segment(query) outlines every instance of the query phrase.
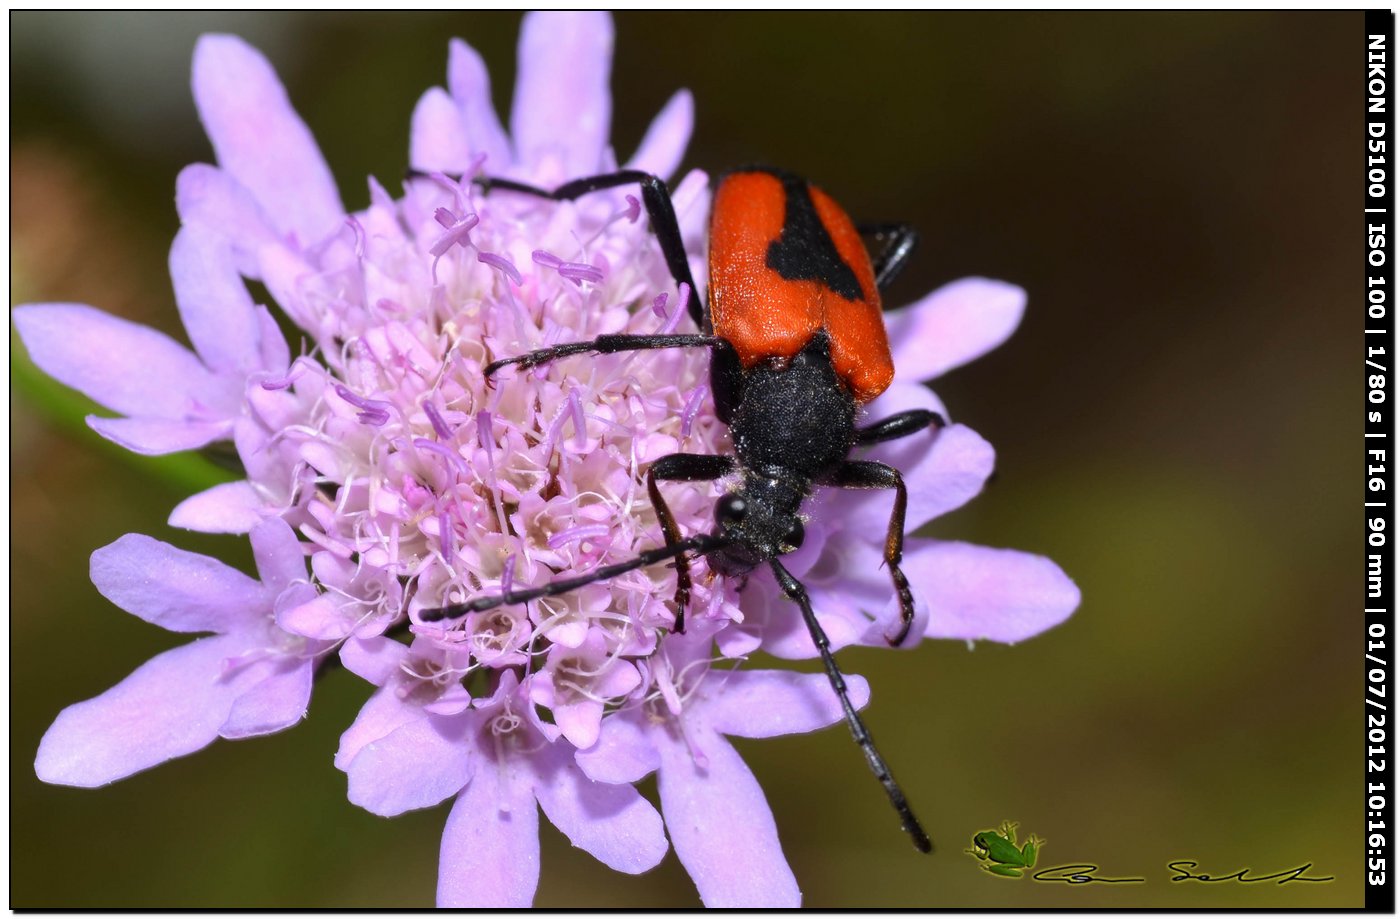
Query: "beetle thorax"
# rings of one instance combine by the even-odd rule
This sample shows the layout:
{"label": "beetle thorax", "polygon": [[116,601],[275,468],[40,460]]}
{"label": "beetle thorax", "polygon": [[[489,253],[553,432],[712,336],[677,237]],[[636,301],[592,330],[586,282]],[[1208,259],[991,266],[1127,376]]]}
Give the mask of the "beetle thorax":
{"label": "beetle thorax", "polygon": [[762,364],[743,373],[742,397],[732,413],[731,429],[736,453],[743,469],[777,469],[780,474],[811,482],[847,458],[853,443],[857,404],[832,367],[828,342],[823,332],[790,361]]}

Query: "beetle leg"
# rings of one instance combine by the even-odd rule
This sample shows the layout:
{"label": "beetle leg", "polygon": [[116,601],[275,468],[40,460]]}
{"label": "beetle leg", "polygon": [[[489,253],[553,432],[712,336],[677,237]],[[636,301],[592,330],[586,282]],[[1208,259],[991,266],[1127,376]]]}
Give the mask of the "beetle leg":
{"label": "beetle leg", "polygon": [[895,489],[895,499],[885,542],[884,560],[889,569],[900,607],[901,628],[895,636],[885,636],[890,645],[898,646],[906,639],[914,617],[914,602],[910,586],[900,567],[902,553],[907,502],[907,489],[899,471],[883,463],[872,461],[847,461],[836,468],[822,483],[836,487],[854,489]]}
{"label": "beetle leg", "polygon": [[867,426],[858,428],[856,432],[856,445],[868,445],[902,438],[930,428],[939,429],[946,427],[947,421],[939,413],[924,409],[913,409],[893,415]]}
{"label": "beetle leg", "polygon": [[[679,453],[659,457],[651,466],[647,475],[648,494],[661,526],[666,546],[677,545],[681,540],[679,529],[658,487],[657,481],[712,481],[730,474],[735,467],[734,457],[722,455],[690,454]],[[677,583],[675,597],[677,608],[673,631],[684,632],[684,614],[689,601],[691,585],[688,554],[680,554],[676,560]]]}
{"label": "beetle leg", "polygon": [[906,265],[918,242],[918,235],[911,225],[900,223],[884,223],[880,224],[860,224],[857,231],[862,235],[887,240],[882,251],[876,255],[873,264],[877,289],[883,290],[890,284]]}

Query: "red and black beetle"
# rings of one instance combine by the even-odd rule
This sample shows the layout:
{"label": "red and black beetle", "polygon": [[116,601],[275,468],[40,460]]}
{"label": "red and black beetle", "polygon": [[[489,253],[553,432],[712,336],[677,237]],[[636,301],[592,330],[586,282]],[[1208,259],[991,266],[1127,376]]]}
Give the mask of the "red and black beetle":
{"label": "red and black beetle", "polygon": [[[903,625],[890,644],[902,643],[914,616],[914,601],[900,566],[907,494],[900,472],[880,462],[848,459],[852,449],[943,426],[944,420],[929,410],[909,410],[866,425],[858,425],[860,408],[888,388],[894,373],[879,294],[905,264],[917,240],[912,228],[898,223],[858,227],[828,194],[793,174],[762,166],[732,170],[717,181],[711,215],[709,309],[697,295],[666,184],[651,174],[630,170],[578,179],[550,191],[503,179],[475,178],[479,186],[562,201],[621,185],[639,184],[651,224],[675,281],[691,290],[687,308],[700,333],[660,335],[604,335],[590,341],[568,343],[496,361],[485,368],[487,376],[510,364],[528,368],[570,355],[700,346],[712,349],[711,380],[717,414],[731,429],[735,455],[670,454],[655,461],[648,471],[648,491],[662,527],[666,545],[582,575],[420,613],[422,620],[435,621],[551,596],[668,559],[677,559],[677,629],[681,630],[690,588],[688,553],[702,552],[713,571],[740,578],[766,563],[786,596],[798,605],[855,738],[917,847],[926,853],[932,846],[850,701],[846,685],[803,586],[778,560],[804,542],[800,505],[816,486],[895,491],[884,554],[900,604]],[[736,485],[715,504],[715,532],[683,538],[657,486],[660,481],[713,481],[736,474]],[[887,241],[873,261],[864,242],[866,235]]]}

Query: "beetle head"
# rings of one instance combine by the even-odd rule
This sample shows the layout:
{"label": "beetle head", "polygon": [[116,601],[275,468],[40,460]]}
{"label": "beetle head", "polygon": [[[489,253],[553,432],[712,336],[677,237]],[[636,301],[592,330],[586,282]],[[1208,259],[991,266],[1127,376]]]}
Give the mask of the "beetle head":
{"label": "beetle head", "polygon": [[782,474],[747,475],[739,486],[722,496],[715,504],[715,534],[733,541],[707,557],[712,568],[727,576],[743,576],[767,560],[795,551],[802,545],[805,534],[802,518],[797,512],[807,489]]}

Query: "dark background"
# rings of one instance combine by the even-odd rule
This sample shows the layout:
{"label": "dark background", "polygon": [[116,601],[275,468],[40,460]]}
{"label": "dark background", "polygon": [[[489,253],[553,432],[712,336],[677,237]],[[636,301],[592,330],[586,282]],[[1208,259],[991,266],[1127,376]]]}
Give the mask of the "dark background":
{"label": "dark background", "polygon": [[[1049,554],[1077,581],[1085,602],[1069,623],[1017,647],[930,642],[910,653],[851,649],[842,661],[874,682],[870,724],[940,848],[931,859],[914,854],[843,731],[739,744],[766,789],[808,906],[1360,906],[1362,795],[1360,492],[1363,30],[1362,13],[967,14],[618,16],[613,142],[624,158],[676,87],[695,91],[698,127],[685,164],[713,171],[742,162],[769,161],[810,175],[860,218],[911,220],[924,243],[888,302],[902,304],[949,280],[976,273],[1014,281],[1030,291],[1026,320],[1009,344],[936,384],[953,413],[998,447],[1000,478],[978,501],[935,524],[935,534]],[[248,566],[246,541],[170,531],[166,513],[207,474],[197,463],[131,458],[70,421],[73,407],[17,364],[12,377],[11,906],[430,906],[445,806],[384,821],[349,804],[330,756],[370,688],[342,671],[320,685],[308,721],[284,735],[215,746],[97,792],[41,785],[31,768],[40,735],[62,707],[100,692],[177,638],[113,609],[87,582],[88,554],[133,529]],[[178,168],[211,157],[188,94],[189,55],[199,32],[236,31],[267,52],[322,146],[351,209],[366,205],[365,174],[393,182],[405,166],[410,111],[426,86],[444,83],[448,37],[464,37],[487,59],[501,116],[508,119],[518,15],[12,13],[12,301],[82,301],[180,334],[165,269]],[[639,879],[611,873],[546,828],[539,906],[699,905],[675,856]],[[962,852],[973,834],[1009,818],[1048,840],[1040,866],[1087,862],[1147,884],[1072,886],[994,879]],[[1207,873],[1272,872],[1310,863],[1333,883],[1169,883],[1171,859],[1196,859]]]}

